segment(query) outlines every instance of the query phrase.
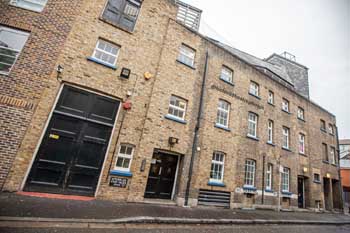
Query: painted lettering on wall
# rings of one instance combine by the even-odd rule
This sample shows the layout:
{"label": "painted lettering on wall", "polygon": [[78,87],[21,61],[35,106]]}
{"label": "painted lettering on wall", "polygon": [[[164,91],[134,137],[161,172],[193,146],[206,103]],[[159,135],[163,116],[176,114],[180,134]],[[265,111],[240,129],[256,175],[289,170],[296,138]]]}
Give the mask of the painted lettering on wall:
{"label": "painted lettering on wall", "polygon": [[219,87],[215,85],[212,85],[211,88],[212,89],[219,91],[225,94],[235,98],[250,105],[252,105],[258,108],[259,109],[264,109],[264,106],[254,103],[254,102],[247,99],[236,94],[236,93],[226,90],[223,88]]}

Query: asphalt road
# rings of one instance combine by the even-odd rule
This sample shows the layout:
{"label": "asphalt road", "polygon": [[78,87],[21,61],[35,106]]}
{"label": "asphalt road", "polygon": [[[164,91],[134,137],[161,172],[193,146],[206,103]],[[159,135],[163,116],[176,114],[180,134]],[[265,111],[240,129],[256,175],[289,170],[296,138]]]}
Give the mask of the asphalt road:
{"label": "asphalt road", "polygon": [[350,225],[344,226],[333,226],[301,225],[252,225],[218,226],[217,225],[211,226],[154,226],[151,225],[147,226],[125,226],[120,228],[98,229],[64,228],[0,228],[0,233],[280,233],[331,233],[350,233]]}

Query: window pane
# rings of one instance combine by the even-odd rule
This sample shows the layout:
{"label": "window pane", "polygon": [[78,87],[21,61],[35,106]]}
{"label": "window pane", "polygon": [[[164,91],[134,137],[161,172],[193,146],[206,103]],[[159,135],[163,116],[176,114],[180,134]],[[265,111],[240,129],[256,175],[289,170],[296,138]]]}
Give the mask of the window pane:
{"label": "window pane", "polygon": [[95,58],[98,60],[102,61],[111,65],[115,65],[117,59],[117,55],[120,47],[111,43],[102,40],[98,40],[93,56]]}
{"label": "window pane", "polygon": [[17,0],[13,0],[10,2],[17,6],[32,10],[41,12],[42,10],[46,4],[47,0]]}
{"label": "window pane", "polygon": [[122,167],[124,158],[120,157],[118,157],[116,165],[118,167]]}

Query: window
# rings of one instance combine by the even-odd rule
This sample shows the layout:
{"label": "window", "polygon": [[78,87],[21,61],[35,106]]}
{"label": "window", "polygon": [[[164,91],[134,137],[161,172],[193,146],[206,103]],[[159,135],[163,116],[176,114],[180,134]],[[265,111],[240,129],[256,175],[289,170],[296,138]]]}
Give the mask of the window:
{"label": "window", "polygon": [[298,119],[305,120],[304,117],[304,109],[300,107],[298,107],[298,110],[297,115]]}
{"label": "window", "polygon": [[286,112],[289,112],[289,101],[287,99],[283,99],[282,102],[282,110]]}
{"label": "window", "polygon": [[178,57],[178,61],[192,67],[194,67],[195,50],[183,44],[180,47],[179,55]]}
{"label": "window", "polygon": [[257,136],[257,127],[258,117],[255,113],[251,113],[251,111],[248,115],[248,136],[250,136],[256,138]]}
{"label": "window", "polygon": [[252,81],[251,80],[250,85],[249,93],[255,96],[259,96],[259,85],[256,83]]}
{"label": "window", "polygon": [[290,132],[289,128],[285,127],[283,127],[282,132],[283,137],[282,140],[282,147],[286,149],[289,149],[289,137]]}
{"label": "window", "polygon": [[274,93],[271,91],[269,91],[268,94],[268,103],[273,105],[274,103]]}
{"label": "window", "polygon": [[223,100],[219,100],[217,112],[217,115],[216,124],[223,127],[228,127],[229,114],[230,110],[230,104],[227,102]]}
{"label": "window", "polygon": [[323,143],[322,144],[322,148],[323,160],[327,162],[329,161],[328,154],[328,149],[327,144]]}
{"label": "window", "polygon": [[47,2],[47,0],[11,0],[11,2],[10,3],[15,6],[31,10],[39,12],[41,12],[45,6]]}
{"label": "window", "polygon": [[111,66],[115,66],[117,59],[118,53],[120,49],[120,47],[116,45],[106,41],[99,39],[97,42],[95,49],[92,56],[93,58],[102,63]]}
{"label": "window", "polygon": [[285,167],[283,167],[283,171],[281,175],[282,181],[281,185],[282,191],[283,192],[289,192],[290,170],[289,168]]}
{"label": "window", "polygon": [[332,147],[330,149],[330,154],[331,162],[332,164],[336,164],[336,154],[335,149],[336,148]]}
{"label": "window", "polygon": [[224,166],[224,160],[225,154],[221,152],[214,152],[212,158],[211,168],[210,177],[210,181],[212,181],[223,182]]}
{"label": "window", "polygon": [[139,0],[108,0],[108,1],[103,13],[102,18],[108,22],[114,25],[122,28],[128,31],[133,31],[135,26],[140,9],[141,5],[141,1]]}
{"label": "window", "polygon": [[117,170],[126,171],[130,171],[131,162],[133,155],[133,151],[134,147],[130,145],[122,144],[119,149],[119,151],[115,168]]}
{"label": "window", "polygon": [[256,162],[254,160],[248,159],[245,162],[245,173],[244,186],[254,187],[255,181],[255,168]]}
{"label": "window", "polygon": [[334,135],[334,128],[332,124],[329,124],[329,133],[332,135]]}
{"label": "window", "polygon": [[268,120],[268,143],[271,143],[272,145],[273,141],[273,122],[272,120]]}
{"label": "window", "polygon": [[304,154],[305,154],[305,135],[301,133],[299,135],[299,153]]}
{"label": "window", "polygon": [[266,190],[272,190],[272,178],[273,170],[273,166],[270,162],[267,167],[266,176]]}
{"label": "window", "polygon": [[326,131],[326,125],[325,121],[321,119],[320,122],[320,128],[322,131]]}
{"label": "window", "polygon": [[221,79],[230,83],[233,83],[233,71],[230,69],[224,66],[223,66],[221,70],[221,74],[220,77]]}
{"label": "window", "polygon": [[24,46],[29,35],[30,34],[17,30],[11,29],[6,27],[0,26],[0,74],[8,74],[15,63],[20,53]]}
{"label": "window", "polygon": [[185,118],[185,114],[187,102],[184,100],[176,96],[172,95],[170,99],[168,114],[172,116],[181,120],[184,120]]}
{"label": "window", "polygon": [[320,174],[314,173],[314,181],[316,182],[320,182]]}

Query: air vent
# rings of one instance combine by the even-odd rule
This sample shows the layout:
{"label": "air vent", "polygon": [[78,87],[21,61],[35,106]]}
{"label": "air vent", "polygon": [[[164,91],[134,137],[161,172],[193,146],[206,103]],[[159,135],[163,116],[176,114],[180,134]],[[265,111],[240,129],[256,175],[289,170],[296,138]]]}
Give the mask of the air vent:
{"label": "air vent", "polygon": [[176,3],[178,6],[177,21],[181,23],[185,26],[194,30],[197,31],[199,30],[200,22],[200,21],[202,10],[201,10],[183,2],[176,0]]}
{"label": "air vent", "polygon": [[217,191],[200,189],[199,191],[198,202],[199,205],[213,206],[228,207],[229,209],[230,205],[230,192]]}

